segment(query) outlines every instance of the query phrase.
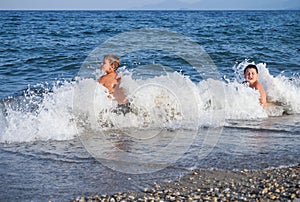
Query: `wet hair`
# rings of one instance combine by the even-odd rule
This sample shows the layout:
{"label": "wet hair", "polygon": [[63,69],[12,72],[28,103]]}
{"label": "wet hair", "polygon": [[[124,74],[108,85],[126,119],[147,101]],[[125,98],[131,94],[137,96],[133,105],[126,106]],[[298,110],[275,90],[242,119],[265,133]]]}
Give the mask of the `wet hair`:
{"label": "wet hair", "polygon": [[252,64],[249,64],[244,70],[244,74],[246,74],[247,69],[255,69],[257,74],[258,72],[258,67],[257,69],[256,65]]}
{"label": "wet hair", "polygon": [[110,64],[113,64],[115,70],[119,67],[120,63],[120,59],[116,56],[112,54],[109,54],[104,56],[104,60],[108,60]]}

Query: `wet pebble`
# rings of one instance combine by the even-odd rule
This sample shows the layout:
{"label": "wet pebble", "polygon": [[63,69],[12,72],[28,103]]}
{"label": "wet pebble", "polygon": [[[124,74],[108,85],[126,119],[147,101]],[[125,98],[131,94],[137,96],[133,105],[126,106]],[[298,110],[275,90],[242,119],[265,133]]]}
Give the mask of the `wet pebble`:
{"label": "wet pebble", "polygon": [[154,201],[267,201],[271,200],[280,201],[289,201],[298,200],[300,197],[300,164],[292,167],[261,170],[251,170],[233,171],[215,170],[211,171],[203,170],[196,170],[183,176],[178,181],[162,183],[163,184],[154,184],[153,188],[145,189],[141,192],[127,193],[118,193],[114,195],[99,194],[92,197],[78,197],[72,200],[73,202],[98,201],[104,202],[129,201],[145,201],[149,202]]}

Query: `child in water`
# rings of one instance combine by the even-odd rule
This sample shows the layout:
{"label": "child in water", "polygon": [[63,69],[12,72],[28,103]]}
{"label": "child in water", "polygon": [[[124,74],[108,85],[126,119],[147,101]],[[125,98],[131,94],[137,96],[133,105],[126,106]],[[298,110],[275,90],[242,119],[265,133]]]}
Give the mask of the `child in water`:
{"label": "child in water", "polygon": [[128,104],[123,88],[120,87],[120,84],[121,78],[116,71],[120,64],[120,60],[117,56],[110,54],[104,56],[103,61],[101,64],[101,70],[107,74],[102,76],[98,79],[98,82],[108,89],[109,95],[109,97],[114,99],[117,101],[118,105],[119,106]]}
{"label": "child in water", "polygon": [[253,88],[259,91],[260,95],[260,99],[259,100],[262,106],[264,107],[268,106],[267,105],[266,93],[263,87],[258,81],[259,73],[258,75],[258,70],[256,66],[252,64],[249,64],[244,70],[244,77],[246,81],[244,82],[247,82],[251,88]]}

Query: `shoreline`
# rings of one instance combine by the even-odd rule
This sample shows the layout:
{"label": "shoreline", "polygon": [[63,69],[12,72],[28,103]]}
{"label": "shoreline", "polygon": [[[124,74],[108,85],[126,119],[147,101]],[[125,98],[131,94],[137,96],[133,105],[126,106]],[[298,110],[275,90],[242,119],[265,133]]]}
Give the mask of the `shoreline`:
{"label": "shoreline", "polygon": [[292,166],[258,170],[244,170],[240,171],[226,170],[204,170],[198,169],[191,171],[175,180],[159,184],[155,184],[152,188],[143,190],[144,191],[119,193],[111,195],[100,194],[88,197],[83,196],[70,200],[75,202],[94,201],[105,201],[109,202],[122,201],[202,201],[291,201],[300,202],[300,163]]}

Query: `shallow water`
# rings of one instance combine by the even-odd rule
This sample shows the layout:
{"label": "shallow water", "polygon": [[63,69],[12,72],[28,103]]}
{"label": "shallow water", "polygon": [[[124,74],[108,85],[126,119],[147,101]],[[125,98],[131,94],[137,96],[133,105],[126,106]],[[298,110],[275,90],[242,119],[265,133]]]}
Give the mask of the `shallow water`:
{"label": "shallow water", "polygon": [[[139,141],[127,136],[122,137],[116,131],[104,140],[102,135],[90,134],[89,140],[93,141],[75,139],[64,141],[50,141],[22,143],[1,144],[1,177],[2,175],[1,187],[5,187],[6,191],[3,197],[8,200],[17,198],[21,200],[28,199],[32,200],[74,198],[79,195],[91,195],[99,193],[113,193],[121,191],[143,190],[144,188],[160,182],[173,179],[193,168],[209,169],[213,168],[222,169],[257,169],[291,165],[299,162],[299,151],[300,137],[298,132],[294,133],[295,128],[289,126],[299,122],[299,116],[279,117],[248,123],[233,121],[227,125],[217,139],[217,145],[209,145],[209,141],[205,142],[203,136],[207,130],[202,130],[183,156],[178,157],[178,150],[168,151],[160,154],[159,158],[153,159],[155,152],[151,146],[149,153],[142,152],[138,162],[135,155],[141,149],[147,149],[145,141]],[[159,135],[160,141],[155,141],[147,144],[164,147],[165,143],[161,139],[168,141],[174,137],[167,136],[163,137]],[[292,130],[283,130],[277,127],[283,118],[286,126]],[[188,139],[191,130],[181,138]],[[98,150],[93,149],[92,144],[96,145]],[[124,152],[117,152],[116,149]],[[177,159],[175,163],[171,161]]]}
{"label": "shallow water", "polygon": [[[299,11],[121,11],[117,13],[108,11],[1,11],[0,52],[0,126],[0,170],[2,199],[10,201],[16,199],[32,201],[69,199],[77,196],[124,191],[140,190],[157,182],[174,179],[186,171],[194,168],[243,169],[258,169],[292,165],[299,162],[300,146],[300,126],[299,33]],[[129,97],[134,112],[124,115],[112,113],[117,104],[107,98],[104,88],[96,83],[101,74],[99,67],[103,52],[111,50],[105,44],[114,45],[116,52],[122,54],[121,61],[122,85]],[[252,61],[257,64],[260,74],[260,80],[267,92],[269,101],[277,104],[266,111],[259,105],[257,92],[240,84],[244,67]],[[140,38],[132,37],[125,41],[115,40],[123,37],[122,33],[135,34]],[[208,59],[198,45],[202,47],[212,60]],[[143,28],[143,32],[131,31]]]}

